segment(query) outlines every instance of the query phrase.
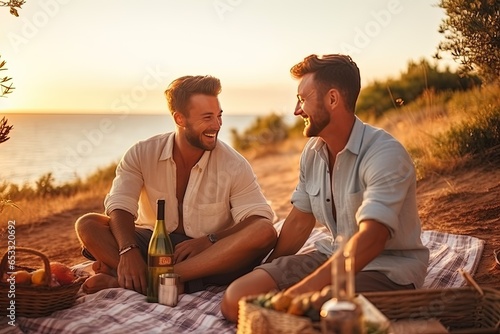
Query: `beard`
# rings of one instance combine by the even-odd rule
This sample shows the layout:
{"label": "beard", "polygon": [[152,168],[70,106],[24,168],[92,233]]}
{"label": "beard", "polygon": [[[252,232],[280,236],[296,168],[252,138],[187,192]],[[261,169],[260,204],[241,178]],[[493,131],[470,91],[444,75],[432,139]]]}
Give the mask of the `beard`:
{"label": "beard", "polygon": [[191,127],[188,125],[185,129],[185,136],[187,141],[194,147],[198,148],[202,150],[209,151],[213,150],[216,146],[217,140],[217,134],[212,142],[212,140],[211,139],[209,143],[204,143],[202,139],[204,137],[203,133],[200,133],[196,131]]}
{"label": "beard", "polygon": [[309,124],[304,128],[304,132],[303,132],[306,137],[312,137],[319,136],[319,135],[323,130],[330,122],[330,114],[327,109],[323,106],[322,106],[321,110],[315,114],[315,115],[314,119],[308,118]]}

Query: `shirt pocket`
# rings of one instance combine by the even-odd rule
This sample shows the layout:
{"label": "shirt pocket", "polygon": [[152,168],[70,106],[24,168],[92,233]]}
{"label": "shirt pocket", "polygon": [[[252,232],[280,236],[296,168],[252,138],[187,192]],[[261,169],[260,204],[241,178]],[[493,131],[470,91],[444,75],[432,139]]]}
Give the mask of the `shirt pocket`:
{"label": "shirt pocket", "polygon": [[231,225],[232,220],[230,214],[228,203],[224,202],[217,202],[219,203],[199,204],[196,205],[198,219],[196,220],[200,225],[199,230],[207,234],[217,232],[227,228]]}
{"label": "shirt pocket", "polygon": [[325,200],[321,194],[320,187],[319,185],[311,183],[306,185],[306,191],[309,197],[312,212],[316,219],[318,221],[324,224],[327,222],[324,215]]}
{"label": "shirt pocket", "polygon": [[338,228],[339,228],[339,232],[350,237],[357,232],[358,228],[356,217],[356,212],[360,207],[362,203],[363,199],[363,190],[355,193],[349,194],[346,197],[345,205],[341,207],[343,224],[339,224]]}

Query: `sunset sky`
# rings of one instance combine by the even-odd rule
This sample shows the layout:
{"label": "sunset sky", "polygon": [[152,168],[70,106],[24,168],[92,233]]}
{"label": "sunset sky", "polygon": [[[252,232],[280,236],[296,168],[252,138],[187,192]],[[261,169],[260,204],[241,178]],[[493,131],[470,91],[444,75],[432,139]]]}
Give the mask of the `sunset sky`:
{"label": "sunset sky", "polygon": [[6,98],[0,99],[0,113],[21,112],[161,113],[167,111],[163,91],[172,80],[183,75],[211,74],[220,78],[223,86],[222,107],[227,114],[289,112],[295,104],[296,83],[289,75],[289,68],[309,54],[343,53],[350,54],[361,70],[362,86],[375,80],[395,77],[406,68],[409,60],[431,59],[442,36],[437,32],[445,12],[436,6],[437,0],[360,0],[344,1],[322,0],[197,0],[108,1],[27,0],[17,18],[9,14],[8,8],[0,8],[0,54],[7,63],[8,70],[0,73],[12,77],[16,89]]}

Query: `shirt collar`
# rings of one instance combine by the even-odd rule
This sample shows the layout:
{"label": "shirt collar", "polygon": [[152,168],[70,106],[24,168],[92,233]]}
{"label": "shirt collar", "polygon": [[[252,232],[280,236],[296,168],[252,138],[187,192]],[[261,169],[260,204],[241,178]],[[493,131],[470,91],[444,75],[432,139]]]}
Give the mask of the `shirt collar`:
{"label": "shirt collar", "polygon": [[345,149],[351,151],[353,154],[358,155],[361,149],[363,135],[365,127],[364,128],[364,124],[356,115],[354,124],[348,141],[346,145]]}
{"label": "shirt collar", "polygon": [[166,143],[159,158],[159,161],[167,160],[169,159],[173,159],[173,149],[175,133],[173,132],[168,135]]}
{"label": "shirt collar", "polygon": [[[355,121],[350,135],[347,143],[345,147],[342,151],[348,150],[357,155],[359,154],[361,147],[364,130],[364,123],[355,115]],[[312,149],[320,153],[324,148],[326,151],[325,142],[319,137],[315,137],[316,141],[314,143],[311,148]]]}
{"label": "shirt collar", "polygon": [[[172,159],[173,161],[173,148],[174,144],[175,132],[172,132],[168,137],[164,148],[159,158],[159,161],[167,160]],[[197,163],[194,167],[196,167],[202,170],[207,166],[209,159],[209,158],[211,151],[205,151],[204,153]]]}

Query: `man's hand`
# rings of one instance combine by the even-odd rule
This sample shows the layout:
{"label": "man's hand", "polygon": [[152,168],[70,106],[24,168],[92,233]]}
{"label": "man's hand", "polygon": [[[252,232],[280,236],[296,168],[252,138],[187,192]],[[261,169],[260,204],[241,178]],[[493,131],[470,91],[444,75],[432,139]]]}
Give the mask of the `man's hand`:
{"label": "man's hand", "polygon": [[[382,252],[386,242],[389,238],[390,232],[386,226],[374,220],[366,220],[359,223],[359,231],[350,238],[345,247],[354,252],[355,260],[355,274],[360,271],[370,262]],[[286,290],[285,295],[292,297],[312,291],[318,291],[331,283],[331,265],[339,253],[335,253],[331,258],[324,263],[313,272],[291,287]]]}
{"label": "man's hand", "polygon": [[209,240],[205,235],[203,237],[187,240],[180,243],[176,245],[174,253],[174,263],[179,263],[202,252],[213,244]]}
{"label": "man's hand", "polygon": [[[317,271],[314,275],[310,275],[305,278],[294,285],[285,290],[284,295],[289,298],[293,298],[306,293],[318,291],[322,290],[325,286],[324,279],[323,275],[321,271]],[[328,280],[331,277],[327,277]]]}
{"label": "man's hand", "polygon": [[138,247],[129,251],[121,256],[118,264],[117,271],[118,284],[122,287],[128,289],[133,290],[146,295],[147,291],[147,265],[143,259]]}

